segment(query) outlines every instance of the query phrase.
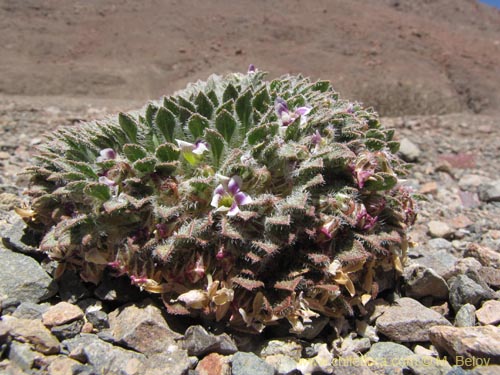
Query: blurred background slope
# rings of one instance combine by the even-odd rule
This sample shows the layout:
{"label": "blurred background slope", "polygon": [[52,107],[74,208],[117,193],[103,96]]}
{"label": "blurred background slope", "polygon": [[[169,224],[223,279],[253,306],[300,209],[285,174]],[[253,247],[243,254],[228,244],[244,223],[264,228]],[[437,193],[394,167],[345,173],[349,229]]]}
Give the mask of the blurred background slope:
{"label": "blurred background slope", "polygon": [[273,77],[288,73],[302,73],[313,78],[329,79],[343,96],[375,107],[382,115],[439,114],[468,111],[476,113],[496,112],[500,106],[500,11],[473,0],[342,0],[286,1],[258,0],[246,1],[224,0],[89,0],[85,1],[53,0],[0,0],[0,95],[90,97],[144,101],[157,98],[181,88],[189,81],[206,78],[210,74],[245,70],[250,62]]}

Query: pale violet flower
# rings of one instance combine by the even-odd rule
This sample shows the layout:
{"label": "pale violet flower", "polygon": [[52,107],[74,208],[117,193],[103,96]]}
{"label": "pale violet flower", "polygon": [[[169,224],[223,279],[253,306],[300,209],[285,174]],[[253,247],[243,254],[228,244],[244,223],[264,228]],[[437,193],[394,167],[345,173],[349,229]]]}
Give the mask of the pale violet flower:
{"label": "pale violet flower", "polygon": [[107,149],[103,149],[99,151],[100,156],[96,159],[97,162],[101,162],[114,159],[116,158],[116,153],[113,149],[109,148],[105,148]]}
{"label": "pale violet flower", "polygon": [[250,64],[248,68],[248,73],[255,73],[257,70],[254,64]]}
{"label": "pale violet flower", "polygon": [[221,182],[216,188],[212,199],[211,206],[217,209],[216,211],[223,212],[227,212],[227,216],[234,216],[240,212],[239,206],[249,204],[253,201],[248,195],[241,191],[242,181],[239,176],[234,176],[230,178],[218,175]]}
{"label": "pale violet flower", "polygon": [[204,152],[208,151],[208,148],[206,142],[199,140],[194,143],[191,143],[176,139],[178,145],[181,150],[181,152],[184,157],[190,164],[194,165],[198,163],[200,159]]}
{"label": "pale violet flower", "polygon": [[299,116],[301,125],[307,123],[307,116],[311,110],[311,107],[299,107],[292,111],[289,110],[287,102],[281,98],[277,98],[275,101],[275,110],[278,116],[281,121],[282,126],[287,126],[294,122]]}
{"label": "pale violet flower", "polygon": [[116,185],[116,182],[112,180],[105,176],[100,176],[98,180],[100,184],[101,183],[104,184],[110,187],[112,187]]}

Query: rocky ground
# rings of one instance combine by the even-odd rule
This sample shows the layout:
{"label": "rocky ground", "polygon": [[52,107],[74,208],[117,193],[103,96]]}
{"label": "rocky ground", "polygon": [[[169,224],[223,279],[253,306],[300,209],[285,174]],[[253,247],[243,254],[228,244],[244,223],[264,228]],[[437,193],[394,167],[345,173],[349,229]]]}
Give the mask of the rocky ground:
{"label": "rocky ground", "polygon": [[82,283],[75,274],[67,273],[58,280],[53,279],[54,264],[37,251],[23,236],[23,224],[12,210],[23,203],[22,191],[27,181],[17,173],[29,164],[36,145],[43,141],[43,133],[63,124],[76,124],[82,120],[103,118],[107,113],[132,108],[135,103],[62,101],[60,106],[48,105],[42,100],[0,98],[0,221],[2,241],[0,248],[0,295],[2,317],[0,321],[0,373],[11,374],[236,374],[499,374],[500,370],[500,187],[497,163],[500,158],[500,140],[496,136],[500,118],[466,114],[424,117],[386,118],[384,124],[396,128],[402,143],[401,156],[415,164],[405,182],[426,198],[420,202],[419,219],[411,233],[415,246],[411,249],[405,272],[393,294],[385,294],[367,305],[365,316],[342,320],[316,319],[301,337],[261,335],[255,336],[222,333],[220,327],[167,316],[157,298],[143,294],[125,279],[106,280],[97,287]]}

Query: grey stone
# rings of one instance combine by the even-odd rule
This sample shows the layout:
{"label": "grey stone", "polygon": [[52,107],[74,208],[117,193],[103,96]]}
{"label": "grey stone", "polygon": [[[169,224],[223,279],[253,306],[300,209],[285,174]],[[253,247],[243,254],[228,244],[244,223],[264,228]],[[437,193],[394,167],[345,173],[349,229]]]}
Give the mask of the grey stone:
{"label": "grey stone", "polygon": [[435,358],[431,356],[414,354],[406,359],[405,367],[409,369],[413,375],[445,375],[451,370],[451,366],[446,360],[442,359]]}
{"label": "grey stone", "polygon": [[428,246],[434,251],[442,250],[446,250],[450,251],[453,247],[453,243],[443,238],[433,238],[428,241]]}
{"label": "grey stone", "polygon": [[389,363],[393,360],[397,360],[405,358],[414,355],[414,354],[410,349],[403,345],[397,343],[389,342],[379,342],[372,345],[370,349],[364,356],[368,358],[372,358],[376,362],[380,362],[385,361]]}
{"label": "grey stone", "polygon": [[272,366],[275,370],[277,375],[289,375],[296,374],[297,370],[297,362],[292,358],[288,356],[280,354],[268,356],[265,358],[265,362]]}
{"label": "grey stone", "polygon": [[475,192],[478,188],[479,186],[489,184],[491,180],[487,177],[475,174],[466,174],[459,179],[458,184],[458,185],[462,190]]}
{"label": "grey stone", "polygon": [[289,339],[283,339],[271,340],[265,343],[262,347],[259,352],[260,357],[264,358],[268,356],[275,355],[285,355],[297,360],[300,359],[302,352],[302,346],[298,339],[291,338]]}
{"label": "grey stone", "polygon": [[446,375],[465,375],[470,374],[470,372],[466,370],[461,367],[457,366],[453,366],[451,370],[446,373]]}
{"label": "grey stone", "polygon": [[469,303],[467,303],[460,308],[456,314],[455,319],[455,326],[458,327],[471,327],[475,326],[476,322],[475,314],[476,310],[475,306]]}
{"label": "grey stone", "polygon": [[195,326],[190,326],[186,331],[182,343],[183,348],[186,349],[189,355],[198,356],[202,356],[208,353],[216,353],[225,355],[232,354],[239,350],[233,340],[225,333],[218,335],[214,335],[207,332],[202,326],[197,325]]}
{"label": "grey stone", "polygon": [[482,300],[494,298],[494,293],[484,282],[482,283],[476,278],[475,278],[473,273],[470,272],[466,274],[461,274],[449,280],[450,289],[449,300],[453,309],[457,312],[461,307],[467,303],[469,303],[477,307]]}
{"label": "grey stone", "polygon": [[63,341],[63,345],[69,352],[71,358],[83,361],[89,364],[100,374],[141,375],[145,373],[145,365],[147,362],[147,358],[145,355],[129,350],[114,346],[101,340],[94,335],[90,334],[82,334],[71,339]]}
{"label": "grey stone", "polygon": [[394,305],[387,308],[383,314],[377,319],[376,324],[377,331],[395,341],[402,342],[419,342],[428,340],[428,332],[429,328],[435,325],[451,325],[448,321],[438,313],[424,306],[417,301],[410,298],[400,298]]}
{"label": "grey stone", "polygon": [[448,238],[452,236],[454,232],[453,228],[451,228],[447,223],[440,221],[432,220],[428,222],[428,230],[431,237],[436,238],[436,237],[441,238]]}
{"label": "grey stone", "polygon": [[497,180],[493,182],[492,183],[480,185],[478,189],[478,194],[481,201],[488,202],[496,202],[500,201],[500,180]]}
{"label": "grey stone", "polygon": [[241,352],[237,352],[233,357],[232,362],[232,375],[253,375],[257,374],[262,375],[274,375],[275,371],[273,367],[252,353]]}
{"label": "grey stone", "polygon": [[400,145],[399,152],[404,160],[410,162],[417,161],[421,154],[421,151],[419,147],[407,138],[403,138],[400,142]]}
{"label": "grey stone", "polygon": [[32,368],[37,357],[37,353],[31,350],[30,345],[14,341],[10,344],[9,353],[9,360],[13,363],[20,368],[24,370],[29,370]]}
{"label": "grey stone", "polygon": [[165,348],[176,344],[176,340],[180,335],[170,330],[159,308],[147,301],[141,304],[129,304],[113,311],[108,315],[110,328],[109,329],[115,342],[124,345],[141,353],[148,354],[164,352]]}
{"label": "grey stone", "polygon": [[87,312],[86,313],[86,317],[87,321],[91,323],[95,329],[99,330],[106,329],[110,327],[108,318],[108,314],[101,310],[91,310]]}
{"label": "grey stone", "polygon": [[5,249],[0,245],[0,280],[0,299],[14,299],[20,302],[32,302],[37,303],[53,296],[57,291],[57,287],[51,278],[34,259],[22,254],[16,253],[9,250]]}
{"label": "grey stone", "polygon": [[17,308],[12,315],[17,318],[28,319],[41,319],[43,314],[49,309],[49,305],[43,304],[38,304],[30,302],[22,302]]}
{"label": "grey stone", "polygon": [[51,333],[61,341],[72,338],[80,333],[84,323],[83,320],[78,320],[70,323],[61,325],[55,326],[50,329]]}
{"label": "grey stone", "polygon": [[429,337],[431,342],[440,352],[444,352],[453,358],[462,357],[478,360],[482,360],[485,365],[488,360],[490,365],[500,364],[500,328],[489,325],[488,326],[466,327],[454,327],[436,326],[431,328],[429,332]]}
{"label": "grey stone", "polygon": [[432,269],[440,276],[446,279],[451,275],[451,271],[458,259],[446,250],[440,250],[436,252],[417,259],[413,260],[413,263],[422,265]]}
{"label": "grey stone", "polygon": [[427,296],[431,296],[440,299],[447,299],[449,290],[446,281],[432,269],[424,266],[414,264],[405,268],[403,276],[404,275],[406,295],[415,298],[419,298]]}
{"label": "grey stone", "polygon": [[27,230],[27,226],[21,217],[16,214],[12,214],[8,219],[10,222],[0,225],[0,236],[4,245],[8,248],[14,251],[26,254],[34,254],[39,253],[33,239],[33,235]]}
{"label": "grey stone", "polygon": [[297,337],[302,338],[307,340],[311,340],[317,337],[330,321],[328,317],[321,316],[319,317],[311,318],[311,322],[304,323],[304,330],[296,335]]}

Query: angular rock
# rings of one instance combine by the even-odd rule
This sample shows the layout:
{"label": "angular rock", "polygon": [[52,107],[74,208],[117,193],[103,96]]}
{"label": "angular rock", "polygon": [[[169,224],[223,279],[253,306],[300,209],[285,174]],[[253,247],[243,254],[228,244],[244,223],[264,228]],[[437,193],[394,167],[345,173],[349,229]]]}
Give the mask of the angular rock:
{"label": "angular rock", "polygon": [[257,374],[264,375],[274,375],[275,371],[273,367],[252,353],[241,352],[237,352],[232,359],[232,375],[253,375]]}
{"label": "angular rock", "polygon": [[10,344],[9,353],[9,360],[21,369],[29,371],[34,365],[35,361],[40,354],[32,351],[30,345],[14,341]]}
{"label": "angular rock", "polygon": [[195,326],[190,326],[186,331],[182,343],[182,347],[187,350],[188,354],[191,355],[200,357],[208,353],[216,353],[225,355],[232,354],[239,350],[233,340],[225,333],[218,335],[214,335],[207,332],[202,326],[197,325]]}
{"label": "angular rock", "polygon": [[83,320],[78,320],[70,323],[61,325],[55,326],[50,329],[51,333],[61,341],[72,338],[80,333],[84,324]]}
{"label": "angular rock", "polygon": [[307,340],[311,340],[317,337],[330,321],[328,317],[321,316],[319,317],[315,317],[311,318],[311,322],[304,323],[304,330],[296,335],[297,337],[302,338]]}
{"label": "angular rock", "polygon": [[[432,327],[429,332],[429,337],[434,346],[439,350],[446,353],[457,360],[467,358],[481,360],[482,364],[500,364],[500,328],[488,325],[489,326],[467,327],[458,327],[436,326]],[[472,366],[462,366],[466,368]]]}
{"label": "angular rock", "polygon": [[491,249],[487,247],[474,244],[470,244],[464,253],[464,257],[472,257],[476,259],[484,266],[490,266],[496,268],[500,268],[500,253]]}
{"label": "angular rock", "polygon": [[408,357],[407,356],[405,366],[412,374],[417,375],[447,375],[452,368],[448,361],[440,359],[425,355],[419,355],[415,354]]}
{"label": "angular rock", "polygon": [[39,352],[45,354],[55,354],[59,352],[59,342],[42,323],[38,320],[19,319],[11,316],[3,316],[0,322],[0,331],[5,329],[8,330],[10,336],[14,339],[21,342],[27,342],[33,345],[34,349]]}
{"label": "angular rock", "polygon": [[455,319],[455,326],[458,327],[471,327],[475,326],[476,322],[475,314],[476,310],[475,306],[471,304],[467,303],[460,308],[456,314]]}
{"label": "angular rock", "polygon": [[332,345],[334,348],[334,353],[341,357],[355,353],[364,353],[368,351],[371,347],[371,343],[370,339],[366,337],[360,338],[352,338],[356,335],[352,334],[347,336],[346,338],[341,338],[333,341]]}
{"label": "angular rock", "polygon": [[496,375],[500,374],[500,365],[490,365],[488,366],[480,366],[476,368],[467,374],[471,375]]}
{"label": "angular rock", "polygon": [[73,375],[82,374],[81,368],[82,364],[77,361],[67,357],[60,356],[54,359],[48,366],[47,371],[52,375]]}
{"label": "angular rock", "polygon": [[403,138],[400,142],[399,154],[400,153],[402,158],[406,161],[411,162],[417,161],[421,154],[421,151],[419,147],[407,138]]}
{"label": "angular rock", "polygon": [[277,375],[289,375],[297,373],[297,361],[290,357],[285,355],[279,354],[267,356],[264,361],[274,368]]}
{"label": "angular rock", "polygon": [[444,278],[448,280],[451,277],[463,274],[473,273],[478,274],[482,267],[479,261],[474,258],[470,257],[466,257],[458,260],[455,264],[449,271],[448,277]]}
{"label": "angular rock", "polygon": [[46,326],[50,327],[62,325],[83,318],[84,314],[82,310],[77,306],[64,301],[50,307],[42,316],[42,323]]}
{"label": "angular rock", "polygon": [[401,298],[392,306],[387,309],[382,316],[377,319],[376,324],[377,331],[383,334],[393,340],[401,342],[414,342],[427,341],[429,328],[436,325],[451,325],[446,319],[434,311],[424,306],[417,301],[410,298]]}
{"label": "angular rock", "polygon": [[142,375],[145,373],[145,365],[147,362],[147,357],[139,353],[114,346],[101,340],[94,335],[90,334],[83,334],[72,339],[66,340],[62,343],[70,353],[70,358],[80,360],[87,363],[93,367],[98,374]]}
{"label": "angular rock", "polygon": [[108,314],[101,310],[91,310],[86,312],[85,316],[89,323],[91,323],[95,329],[99,330],[106,329],[110,327],[109,323]]}
{"label": "angular rock", "polygon": [[478,190],[478,194],[481,201],[488,202],[496,202],[500,201],[500,180],[496,180],[491,183],[487,184],[483,184],[479,186]]}
{"label": "angular rock", "polygon": [[428,247],[433,251],[446,250],[450,251],[453,247],[453,243],[443,238],[433,238],[428,241]]}
{"label": "angular rock", "polygon": [[473,273],[469,272],[467,275],[463,274],[454,277],[449,280],[450,289],[449,298],[452,308],[457,312],[464,304],[469,303],[473,304],[474,306],[478,306],[480,302],[486,299],[490,299],[494,297],[494,293],[486,284],[482,283],[476,278],[475,278]]}
{"label": "angular rock", "polygon": [[334,369],[334,361],[333,355],[328,349],[327,345],[323,343],[324,344],[318,344],[318,350],[317,355],[311,358],[302,358],[298,361],[297,368],[302,374],[311,374],[316,372],[325,373],[332,373]]}
{"label": "angular rock", "polygon": [[422,265],[432,269],[440,276],[444,278],[445,280],[449,278],[451,274],[451,271],[458,260],[459,259],[449,253],[449,250],[439,250],[423,257],[414,260],[413,263]]}
{"label": "angular rock", "polygon": [[478,273],[482,280],[491,287],[496,288],[496,289],[500,288],[500,269],[499,269],[492,267],[481,267],[481,268],[478,272]]}
{"label": "angular rock", "polygon": [[4,249],[0,244],[0,279],[0,296],[6,299],[11,298],[19,302],[30,302],[37,303],[53,296],[57,291],[57,287],[51,278],[33,258]]}
{"label": "angular rock", "polygon": [[404,269],[405,290],[408,297],[419,298],[427,296],[431,296],[440,299],[447,299],[449,290],[446,281],[436,273],[433,269],[414,264]]}
{"label": "angular rock", "polygon": [[221,355],[217,353],[211,353],[203,358],[198,364],[196,368],[198,375],[231,375],[231,370],[229,357]]}
{"label": "angular rock", "polygon": [[4,245],[8,248],[14,251],[26,254],[34,254],[39,253],[33,239],[33,235],[26,231],[27,226],[23,219],[18,214],[14,214],[8,218],[8,223],[0,225],[0,236]]}
{"label": "angular rock", "polygon": [[431,220],[428,224],[428,230],[431,237],[436,238],[449,238],[454,232],[453,228],[450,227],[447,223],[440,221]]}
{"label": "angular rock", "polygon": [[500,301],[494,300],[489,300],[484,303],[481,308],[476,311],[476,316],[479,322],[484,325],[497,325],[500,321]]}
{"label": "angular rock", "polygon": [[48,310],[49,306],[46,304],[43,305],[30,302],[22,302],[17,308],[12,315],[17,318],[26,319],[41,319],[44,312]]}
{"label": "angular rock", "polygon": [[410,349],[403,345],[391,342],[380,342],[373,344],[369,351],[365,355],[366,358],[370,358],[376,363],[390,363],[396,360],[401,360],[414,354]]}
{"label": "angular rock", "polygon": [[198,360],[194,357],[188,357],[187,352],[177,347],[171,345],[162,353],[156,353],[147,357],[147,361],[144,365],[144,372],[139,373],[142,375],[159,375],[184,374],[188,373],[189,369],[195,367]]}
{"label": "angular rock", "polygon": [[166,348],[172,345],[176,346],[175,338],[181,337],[169,328],[159,308],[149,303],[143,304],[129,304],[113,311],[109,315],[109,332],[114,342],[124,345],[141,353],[148,354],[163,352]]}
{"label": "angular rock", "polygon": [[259,352],[259,356],[263,358],[273,355],[285,355],[297,360],[300,359],[302,352],[302,346],[298,340],[292,338],[290,339],[270,340],[263,345]]}
{"label": "angular rock", "polygon": [[487,177],[475,174],[465,174],[460,178],[458,182],[458,186],[463,190],[474,191],[476,191],[479,186],[484,185],[490,183],[491,180]]}

